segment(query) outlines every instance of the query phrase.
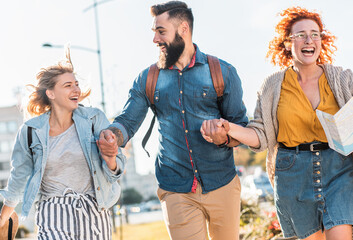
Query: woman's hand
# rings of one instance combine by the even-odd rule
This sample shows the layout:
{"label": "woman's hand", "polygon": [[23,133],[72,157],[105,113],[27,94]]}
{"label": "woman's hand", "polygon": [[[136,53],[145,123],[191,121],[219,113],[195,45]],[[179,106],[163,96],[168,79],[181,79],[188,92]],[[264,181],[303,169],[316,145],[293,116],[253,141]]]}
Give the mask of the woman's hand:
{"label": "woman's hand", "polygon": [[6,221],[6,218],[2,216],[0,216],[0,228],[2,228],[5,224],[8,219]]}
{"label": "woman's hand", "polygon": [[1,208],[0,219],[0,227],[3,227],[9,219],[12,214],[14,210],[14,207],[10,207],[6,205],[3,205],[2,210]]}

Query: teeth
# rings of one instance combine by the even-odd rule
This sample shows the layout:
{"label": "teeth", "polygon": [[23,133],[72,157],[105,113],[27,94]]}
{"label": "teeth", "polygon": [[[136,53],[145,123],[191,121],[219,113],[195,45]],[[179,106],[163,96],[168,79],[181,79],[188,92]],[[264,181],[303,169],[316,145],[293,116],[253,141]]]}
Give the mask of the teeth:
{"label": "teeth", "polygon": [[306,54],[310,53],[308,54],[313,54],[314,53],[314,49],[302,49],[302,53]]}

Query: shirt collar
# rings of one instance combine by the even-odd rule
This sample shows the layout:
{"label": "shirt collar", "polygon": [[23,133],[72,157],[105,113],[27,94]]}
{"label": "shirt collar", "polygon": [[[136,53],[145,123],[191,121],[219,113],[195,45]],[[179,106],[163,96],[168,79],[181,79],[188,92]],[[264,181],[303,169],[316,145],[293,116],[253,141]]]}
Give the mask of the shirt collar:
{"label": "shirt collar", "polygon": [[[191,68],[195,66],[196,63],[200,63],[203,64],[207,62],[208,61],[205,61],[203,54],[201,52],[195,43],[194,42],[195,51],[189,64],[187,67],[187,68]],[[174,65],[168,68],[168,69],[172,70],[173,69],[179,69]]]}

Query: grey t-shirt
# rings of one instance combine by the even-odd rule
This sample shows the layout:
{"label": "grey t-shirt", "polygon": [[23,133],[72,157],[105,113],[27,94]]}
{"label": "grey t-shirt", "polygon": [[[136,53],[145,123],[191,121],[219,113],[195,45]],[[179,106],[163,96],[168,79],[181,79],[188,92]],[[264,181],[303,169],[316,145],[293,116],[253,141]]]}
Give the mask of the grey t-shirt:
{"label": "grey t-shirt", "polygon": [[43,177],[42,179],[40,191],[42,200],[57,196],[63,196],[64,191],[69,188],[78,193],[83,194],[88,194],[95,197],[93,186],[93,180],[91,176],[89,168],[79,141],[78,135],[76,129],[75,124],[72,124],[66,131],[57,136],[49,137],[49,153]]}

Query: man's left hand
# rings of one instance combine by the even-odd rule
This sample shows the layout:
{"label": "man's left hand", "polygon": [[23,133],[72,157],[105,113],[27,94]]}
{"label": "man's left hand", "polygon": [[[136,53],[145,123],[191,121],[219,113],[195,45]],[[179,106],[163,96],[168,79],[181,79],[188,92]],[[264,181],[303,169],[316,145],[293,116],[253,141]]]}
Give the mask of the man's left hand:
{"label": "man's left hand", "polygon": [[223,119],[213,119],[209,120],[205,120],[202,125],[200,130],[202,134],[206,141],[211,142],[212,142],[217,145],[220,145],[226,142],[228,138],[227,137],[227,133],[229,130],[229,125],[227,121]]}

